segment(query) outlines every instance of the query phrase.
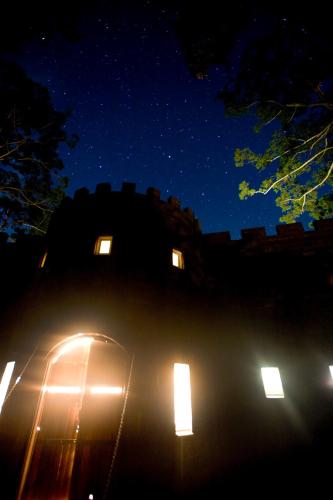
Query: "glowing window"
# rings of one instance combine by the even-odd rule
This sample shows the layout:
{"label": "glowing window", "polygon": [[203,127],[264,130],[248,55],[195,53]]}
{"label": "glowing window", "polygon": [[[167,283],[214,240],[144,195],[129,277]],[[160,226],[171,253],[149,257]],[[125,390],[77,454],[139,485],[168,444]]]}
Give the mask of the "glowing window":
{"label": "glowing window", "polygon": [[0,413],[1,415],[2,408],[8,389],[9,385],[12,375],[14,369],[15,363],[14,361],[7,363],[1,380],[0,387]]}
{"label": "glowing window", "polygon": [[172,262],[173,266],[182,269],[184,269],[184,260],[182,252],[178,250],[174,249],[172,251]]}
{"label": "glowing window", "polygon": [[[115,440],[125,407],[125,393],[129,378],[129,357],[124,348],[103,335],[94,334],[90,335],[80,333],[63,340],[51,349],[43,380],[43,385],[33,423],[22,472],[18,498],[34,499],[50,498],[63,499],[71,497],[82,498],[82,491],[86,492],[83,498],[97,497],[90,485],[99,484],[101,479],[109,475],[109,465],[106,461],[96,466],[96,457],[98,453],[112,455],[115,444]],[[53,481],[48,481],[52,474]],[[80,445],[81,440],[84,446]]]}
{"label": "glowing window", "polygon": [[262,377],[266,398],[284,398],[284,393],[281,379],[280,375],[279,368],[275,367],[262,367],[261,370]]}
{"label": "glowing window", "polygon": [[333,381],[333,365],[330,365],[329,368],[330,374]]}
{"label": "glowing window", "polygon": [[174,363],[174,410],[175,430],[176,436],[181,436],[192,435],[192,415],[191,392],[190,372],[190,368],[188,364]]}
{"label": "glowing window", "polygon": [[100,236],[102,237],[98,237],[97,241],[96,241],[94,254],[97,255],[109,255],[111,254],[112,240],[112,236]]}
{"label": "glowing window", "polygon": [[40,269],[44,268],[47,258],[48,252],[46,251],[41,258],[39,262],[39,267]]}

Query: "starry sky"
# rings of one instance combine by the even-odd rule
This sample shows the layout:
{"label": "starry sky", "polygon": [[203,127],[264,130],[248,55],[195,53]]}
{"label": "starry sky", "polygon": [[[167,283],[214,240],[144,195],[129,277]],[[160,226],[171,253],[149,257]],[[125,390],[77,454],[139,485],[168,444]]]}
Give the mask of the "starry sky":
{"label": "starry sky", "polygon": [[77,43],[68,42],[57,36],[50,41],[47,33],[42,33],[38,42],[28,45],[18,58],[30,77],[46,86],[50,91],[55,107],[60,110],[71,109],[72,114],[67,126],[69,133],[78,133],[80,140],[73,151],[63,147],[61,151],[65,166],[64,173],[70,178],[69,195],[84,185],[93,191],[98,182],[110,182],[114,190],[119,190],[123,181],[136,182],[138,192],[145,192],[148,186],[160,188],[162,200],[171,195],[178,197],[183,207],[190,206],[200,221],[204,232],[230,231],[233,238],[240,238],[240,228],[265,226],[268,234],[274,233],[281,211],[276,207],[272,196],[259,196],[240,202],[238,195],[238,183],[245,178],[259,185],[260,179],[252,169],[236,169],[232,158],[235,147],[249,146],[259,151],[263,150],[271,130],[257,136],[253,131],[254,120],[250,118],[225,118],[222,103],[215,98],[222,85],[224,74],[222,67],[212,67],[207,79],[197,80],[190,74],[172,26],[172,11],[164,9],[149,7],[129,13],[120,9],[116,15],[100,12],[80,21],[79,31],[82,35]]}

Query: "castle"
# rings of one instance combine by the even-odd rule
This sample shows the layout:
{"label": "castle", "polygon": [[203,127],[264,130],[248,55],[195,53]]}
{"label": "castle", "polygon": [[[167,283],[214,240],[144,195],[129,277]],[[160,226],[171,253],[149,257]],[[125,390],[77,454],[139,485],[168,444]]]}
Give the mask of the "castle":
{"label": "castle", "polygon": [[1,369],[9,380],[0,418],[1,466],[5,499],[60,498],[83,499],[118,498],[138,493],[148,498],[210,498],[216,493],[231,498],[244,493],[264,497],[274,489],[275,494],[318,494],[329,487],[333,407],[333,380],[329,369],[333,364],[332,328],[333,324],[333,220],[315,221],[313,231],[304,231],[301,224],[279,225],[275,236],[267,236],[264,228],[244,229],[240,240],[232,240],[229,233],[203,234],[191,209],[182,209],[176,197],[163,201],[158,190],[150,187],[145,194],[137,193],[133,183],[124,183],[121,192],[114,192],[107,183],[98,185],[94,194],[83,187],[72,198],[65,198],[53,216],[46,238],[25,237],[15,243],[0,240],[2,290],[1,321]]}

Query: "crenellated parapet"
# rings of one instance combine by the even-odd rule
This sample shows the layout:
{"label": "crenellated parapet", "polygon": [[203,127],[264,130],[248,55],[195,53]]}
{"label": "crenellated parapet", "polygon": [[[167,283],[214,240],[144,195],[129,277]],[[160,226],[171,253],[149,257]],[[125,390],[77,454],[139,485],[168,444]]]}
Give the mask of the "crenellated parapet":
{"label": "crenellated parapet", "polygon": [[[167,200],[162,200],[160,190],[149,186],[145,193],[137,193],[135,183],[124,182],[120,191],[114,191],[109,183],[98,184],[94,193],[85,188],[78,189],[72,197],[65,197],[53,215],[46,238],[39,238],[39,250],[33,253],[31,260],[33,268],[38,266],[55,273],[69,272],[80,273],[107,273],[114,276],[125,276],[129,281],[139,276],[142,281],[155,281],[159,283],[186,282],[192,286],[205,283],[237,282],[242,283],[249,279],[250,270],[254,276],[266,265],[268,274],[272,277],[272,269],[277,269],[274,280],[279,279],[281,269],[288,265],[303,274],[304,263],[299,257],[325,257],[322,264],[326,266],[325,275],[330,276],[330,257],[333,252],[333,219],[314,221],[312,230],[305,230],[301,223],[277,225],[275,234],[267,234],[264,227],[241,229],[241,239],[232,239],[229,231],[206,234],[202,234],[199,222],[191,208],[183,208],[179,199],[171,195]],[[0,233],[0,247],[5,268],[8,258],[21,248],[25,262],[30,253],[25,250],[29,237],[14,244],[6,241],[7,235]],[[248,257],[252,257],[250,266]]]}
{"label": "crenellated parapet", "polygon": [[333,219],[313,221],[313,230],[305,230],[301,223],[283,224],[276,226],[276,234],[267,234],[265,227],[247,228],[241,230],[241,239],[232,240],[229,232],[210,233],[203,236],[206,247],[213,247],[222,251],[245,254],[266,253],[284,253],[308,255],[314,254],[321,251],[326,252],[333,252]]}
{"label": "crenellated parapet", "polygon": [[[159,190],[150,186],[145,194],[137,192],[135,183],[124,182],[120,191],[113,191],[109,183],[98,184],[94,193],[85,188],[78,189],[72,198],[66,197],[52,218],[47,236],[48,258],[48,267],[60,270],[65,267],[84,269],[103,265],[103,268],[116,273],[132,275],[139,273],[152,276],[162,281],[174,276],[177,280],[186,278],[192,283],[199,283],[202,278],[201,237],[200,225],[190,208],[182,208],[179,200],[171,196],[165,201],[161,199]],[[99,239],[104,237],[109,239],[110,257],[102,259],[95,257],[101,243]],[[183,270],[182,274],[175,269],[178,265]]]}
{"label": "crenellated parapet", "polygon": [[[160,211],[167,218],[172,218],[177,221],[179,228],[182,224],[195,232],[200,232],[200,224],[198,220],[195,216],[191,208],[182,208],[180,200],[172,195],[165,201],[160,199],[160,190],[153,187],[148,187],[145,194],[136,192],[136,184],[129,182],[123,182],[121,191],[113,191],[110,183],[101,183],[97,185],[94,193],[92,193],[85,187],[78,189],[74,194],[73,198],[65,197],[60,207],[60,211],[76,207],[81,209],[84,207],[92,207],[99,204],[103,205],[109,203],[114,199],[117,199],[117,202],[130,206],[134,203],[144,203]],[[170,225],[172,224],[171,220],[165,222]],[[103,217],[103,213],[99,214]]]}

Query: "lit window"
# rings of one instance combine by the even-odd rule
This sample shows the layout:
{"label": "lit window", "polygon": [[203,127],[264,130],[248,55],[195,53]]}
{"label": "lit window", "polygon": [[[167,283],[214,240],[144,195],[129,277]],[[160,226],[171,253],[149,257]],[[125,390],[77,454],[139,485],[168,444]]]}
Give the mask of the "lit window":
{"label": "lit window", "polygon": [[176,436],[181,436],[192,435],[192,415],[191,392],[190,372],[190,368],[188,364],[174,363],[174,410],[175,430]]}
{"label": "lit window", "polygon": [[172,262],[173,266],[182,269],[184,269],[184,260],[182,252],[178,250],[174,249],[172,251]]}
{"label": "lit window", "polygon": [[48,252],[46,251],[41,258],[39,262],[39,267],[40,269],[44,268],[47,258]]}
{"label": "lit window", "polygon": [[275,367],[265,367],[261,369],[262,378],[266,397],[267,398],[284,398],[284,393],[281,379],[280,375],[279,368]]}
{"label": "lit window", "polygon": [[0,387],[0,413],[1,415],[2,408],[8,389],[12,375],[14,369],[15,363],[14,361],[7,363],[1,380]]}
{"label": "lit window", "polygon": [[111,251],[112,241],[112,236],[101,236],[96,241],[94,254],[97,255],[110,255]]}
{"label": "lit window", "polygon": [[332,380],[333,378],[333,365],[330,365],[329,368],[330,373]]}

